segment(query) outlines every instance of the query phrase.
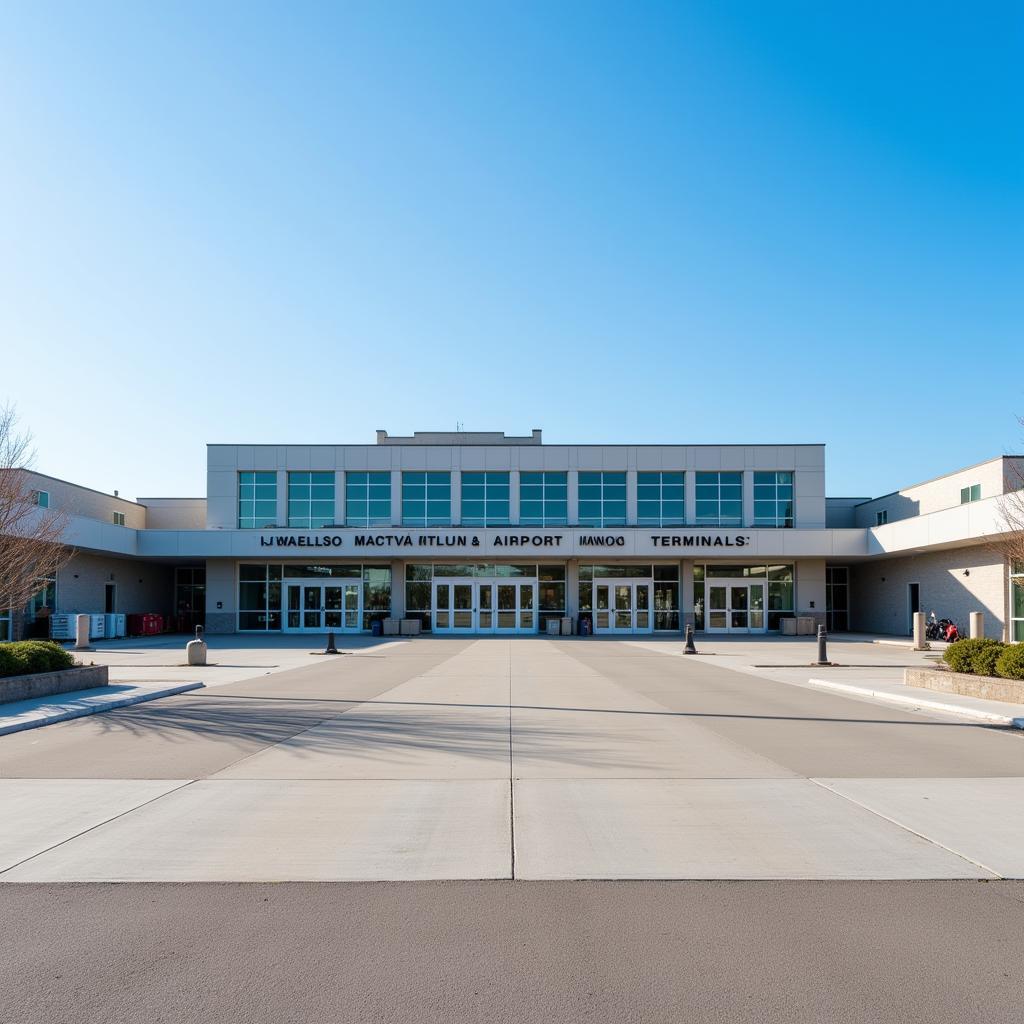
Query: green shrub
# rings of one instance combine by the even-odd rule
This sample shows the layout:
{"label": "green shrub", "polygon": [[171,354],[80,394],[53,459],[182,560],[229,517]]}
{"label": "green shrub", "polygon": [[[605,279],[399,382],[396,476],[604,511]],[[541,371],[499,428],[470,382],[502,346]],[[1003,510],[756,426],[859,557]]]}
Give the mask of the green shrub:
{"label": "green shrub", "polygon": [[978,671],[973,661],[983,649],[999,644],[995,640],[988,638],[968,638],[951,643],[943,655],[943,660],[954,671],[964,673],[974,673]]}
{"label": "green shrub", "polygon": [[995,642],[979,649],[972,660],[973,672],[978,675],[991,676],[996,676],[996,665],[999,658],[1005,650],[1005,644]]}
{"label": "green shrub", "polygon": [[1010,679],[1024,680],[1024,644],[1017,643],[1005,647],[996,664],[996,671],[999,676]]}
{"label": "green shrub", "polygon": [[7,676],[56,671],[73,667],[75,663],[71,653],[53,641],[43,640],[29,640],[0,645],[0,676]]}

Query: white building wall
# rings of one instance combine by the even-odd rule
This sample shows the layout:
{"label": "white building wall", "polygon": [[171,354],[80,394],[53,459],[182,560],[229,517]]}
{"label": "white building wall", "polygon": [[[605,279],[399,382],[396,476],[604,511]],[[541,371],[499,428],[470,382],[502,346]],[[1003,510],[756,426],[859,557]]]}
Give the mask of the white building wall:
{"label": "white building wall", "polygon": [[206,631],[212,633],[232,633],[236,631],[237,623],[237,597],[236,562],[229,559],[208,559],[206,565]]}
{"label": "white building wall", "polygon": [[205,529],[207,517],[205,498],[139,498],[140,503],[145,506],[146,512],[145,528],[158,530]]}
{"label": "white building wall", "polygon": [[146,508],[137,502],[84,487],[38,473],[25,471],[28,486],[34,490],[46,491],[49,496],[49,508],[61,510],[75,516],[92,519],[109,524],[113,524],[113,512],[124,513],[126,528],[143,529],[147,524]]}
{"label": "white building wall", "polygon": [[1024,458],[1000,457],[860,504],[856,510],[856,526],[875,527],[878,511],[886,511],[889,523],[956,507],[961,504],[961,489],[980,484],[980,496],[983,501],[1020,487],[1024,480]]}
{"label": "white building wall", "polygon": [[578,471],[626,471],[630,522],[635,521],[636,470],[685,471],[687,520],[692,522],[695,470],[743,472],[745,525],[750,525],[753,511],[753,472],[757,470],[785,470],[795,472],[795,523],[798,528],[819,529],[825,526],[825,462],[823,445],[632,446],[626,445],[596,445],[568,446],[527,443],[475,443],[429,444],[422,436],[411,444],[392,439],[381,445],[318,446],[208,446],[208,487],[207,526],[212,529],[231,529],[237,525],[237,474],[246,469],[278,472],[279,527],[285,527],[286,470],[385,470],[393,473],[392,512],[396,525],[401,524],[400,475],[403,471],[439,470],[452,472],[453,524],[458,522],[459,475],[462,471],[505,470],[512,472],[549,470],[569,472],[570,520],[574,521]]}
{"label": "white building wall", "polygon": [[78,552],[58,574],[57,580],[56,611],[63,613],[103,613],[105,606],[105,584],[112,581],[116,586],[116,611],[127,614],[148,612],[168,615],[173,612],[173,595],[174,571],[172,566],[129,559],[121,559],[104,555]]}
{"label": "white building wall", "polygon": [[949,617],[966,630],[971,611],[984,612],[986,635],[1003,640],[1006,621],[1007,578],[1003,562],[983,545],[850,564],[850,609],[851,627],[857,631],[897,635],[910,635],[908,584],[920,584],[920,610],[927,615],[933,610],[938,618]]}

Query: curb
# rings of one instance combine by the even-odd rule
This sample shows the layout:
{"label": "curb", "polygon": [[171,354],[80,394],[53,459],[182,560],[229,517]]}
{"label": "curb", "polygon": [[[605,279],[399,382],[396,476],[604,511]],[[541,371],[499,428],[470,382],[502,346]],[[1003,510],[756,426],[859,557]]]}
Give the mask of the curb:
{"label": "curb", "polygon": [[114,700],[73,707],[41,718],[5,723],[0,723],[0,736],[11,734],[137,704],[206,687],[203,682],[193,682],[155,690],[150,690],[140,693],[127,694]]}
{"label": "curb", "polygon": [[905,706],[909,705],[914,707],[967,717],[992,724],[998,724],[1024,730],[1024,719],[968,707],[878,690],[814,678],[809,678],[808,684],[817,688],[845,693],[853,696],[870,697],[877,700]]}

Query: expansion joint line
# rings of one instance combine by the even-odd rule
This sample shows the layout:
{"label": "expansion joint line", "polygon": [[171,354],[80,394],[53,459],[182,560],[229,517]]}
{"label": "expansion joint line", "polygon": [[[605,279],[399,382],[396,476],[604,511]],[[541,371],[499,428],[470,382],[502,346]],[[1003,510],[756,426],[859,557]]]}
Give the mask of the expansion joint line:
{"label": "expansion joint line", "polygon": [[512,642],[507,640],[508,648],[508,721],[509,768],[510,801],[509,805],[510,821],[510,856],[511,878],[515,881],[516,875],[515,848],[515,816],[514,771],[513,743],[512,700]]}

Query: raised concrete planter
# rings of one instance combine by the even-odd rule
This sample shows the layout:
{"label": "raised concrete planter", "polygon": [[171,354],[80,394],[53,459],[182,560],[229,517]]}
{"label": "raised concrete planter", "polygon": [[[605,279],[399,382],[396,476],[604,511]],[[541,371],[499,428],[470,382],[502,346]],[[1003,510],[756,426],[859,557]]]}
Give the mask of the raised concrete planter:
{"label": "raised concrete planter", "polygon": [[89,689],[108,685],[108,666],[83,666],[58,671],[0,678],[0,704],[56,694]]}
{"label": "raised concrete planter", "polygon": [[1017,704],[1024,704],[1024,681],[923,668],[904,668],[904,684],[936,691]]}

